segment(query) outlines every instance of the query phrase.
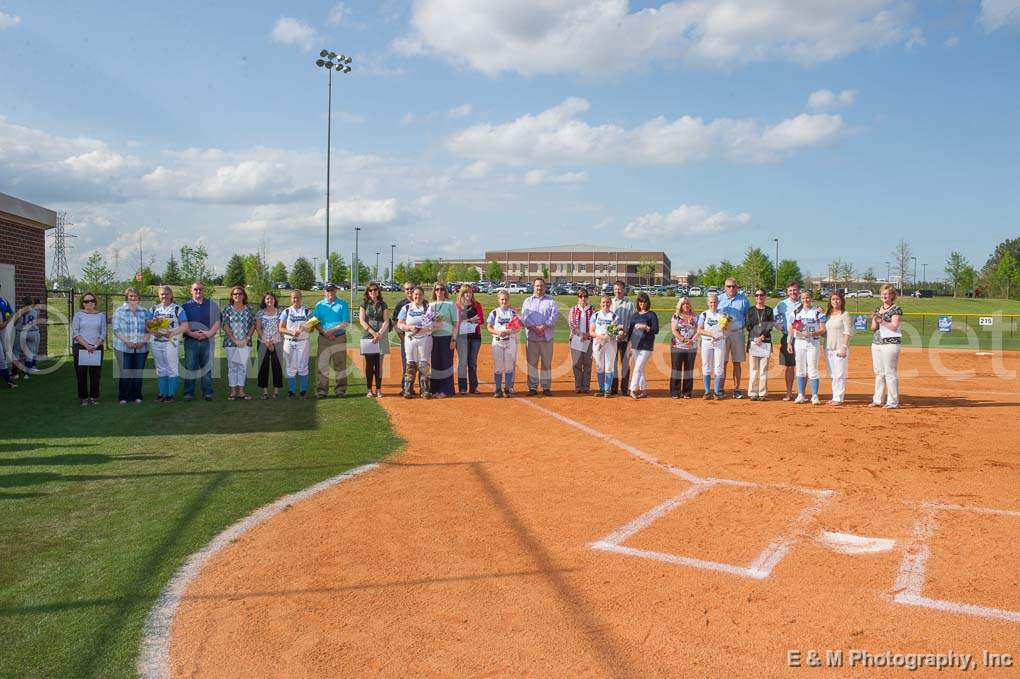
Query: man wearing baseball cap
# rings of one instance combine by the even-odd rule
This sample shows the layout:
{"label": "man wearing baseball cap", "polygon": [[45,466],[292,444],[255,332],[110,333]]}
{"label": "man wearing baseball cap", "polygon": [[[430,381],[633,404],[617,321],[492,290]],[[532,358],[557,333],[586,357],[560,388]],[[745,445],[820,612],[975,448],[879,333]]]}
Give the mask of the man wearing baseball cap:
{"label": "man wearing baseball cap", "polygon": [[316,391],[319,398],[327,398],[328,392],[330,365],[335,373],[334,394],[338,397],[346,396],[347,386],[346,330],[350,323],[350,315],[349,304],[336,296],[337,286],[330,281],[324,288],[324,298],[315,305],[312,315],[320,321],[316,328],[318,332],[317,384]]}

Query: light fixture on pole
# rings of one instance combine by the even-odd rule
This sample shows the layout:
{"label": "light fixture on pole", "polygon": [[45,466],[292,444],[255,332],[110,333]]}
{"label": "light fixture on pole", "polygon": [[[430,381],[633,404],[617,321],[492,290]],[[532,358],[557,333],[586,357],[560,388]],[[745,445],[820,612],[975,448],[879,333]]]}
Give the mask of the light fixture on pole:
{"label": "light fixture on pole", "polygon": [[361,227],[355,227],[355,245],[354,262],[352,266],[352,276],[351,301],[351,306],[353,309],[355,293],[359,285],[360,275],[359,238]]}
{"label": "light fixture on pole", "polygon": [[345,74],[351,72],[350,64],[352,61],[351,57],[324,49],[320,53],[320,58],[314,62],[319,68],[325,68],[328,72],[327,125],[327,170],[326,193],[326,250],[325,254],[326,282],[332,282],[331,263],[329,259],[330,245],[330,192],[331,170],[331,99],[332,73],[334,69],[339,73]]}
{"label": "light fixture on pole", "polygon": [[773,238],[775,245],[775,289],[779,289],[779,238]]}
{"label": "light fixture on pole", "polygon": [[379,260],[380,252],[376,252],[376,261],[373,279],[377,281],[380,280],[379,275]]}
{"label": "light fixture on pole", "polygon": [[394,254],[396,245],[391,243],[391,265],[389,275],[389,281],[395,281],[394,258]]}

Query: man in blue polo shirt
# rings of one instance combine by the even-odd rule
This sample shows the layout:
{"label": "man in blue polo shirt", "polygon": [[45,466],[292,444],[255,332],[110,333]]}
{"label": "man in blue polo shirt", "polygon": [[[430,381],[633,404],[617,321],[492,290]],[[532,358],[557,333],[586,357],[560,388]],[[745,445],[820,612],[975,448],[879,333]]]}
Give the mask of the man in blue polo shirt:
{"label": "man in blue polo shirt", "polygon": [[349,305],[344,301],[336,297],[337,286],[331,282],[324,287],[324,298],[314,306],[313,314],[319,321],[317,328],[318,333],[317,384],[316,391],[319,398],[326,398],[328,394],[330,364],[335,374],[334,394],[338,397],[346,396],[347,387],[346,330],[350,323],[350,314]]}
{"label": "man in blue polo shirt", "polygon": [[740,389],[742,374],[742,363],[745,359],[745,340],[744,335],[745,317],[751,305],[747,297],[738,291],[737,283],[734,278],[727,278],[725,282],[725,294],[718,296],[718,312],[726,315],[731,319],[726,334],[726,348],[724,349],[723,384],[725,384],[726,364],[732,358],[733,369],[734,399],[743,398]]}
{"label": "man in blue polo shirt", "polygon": [[200,281],[194,281],[191,286],[191,300],[181,305],[188,320],[188,329],[185,333],[185,359],[184,400],[190,402],[194,398],[196,376],[200,377],[203,398],[207,401],[213,400],[213,388],[212,371],[215,359],[214,341],[220,327],[220,311],[217,303],[204,297],[204,284]]}

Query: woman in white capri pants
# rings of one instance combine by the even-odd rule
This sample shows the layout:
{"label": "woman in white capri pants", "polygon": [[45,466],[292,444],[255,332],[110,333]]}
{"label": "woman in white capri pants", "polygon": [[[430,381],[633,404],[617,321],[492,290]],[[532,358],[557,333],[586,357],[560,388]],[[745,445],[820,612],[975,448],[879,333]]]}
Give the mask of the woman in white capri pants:
{"label": "woman in white capri pants", "polygon": [[883,391],[887,392],[885,408],[893,409],[899,406],[899,397],[897,368],[903,334],[900,329],[903,310],[895,304],[896,292],[892,285],[884,284],[881,288],[880,293],[883,303],[872,315],[871,328],[874,332],[872,348],[873,369],[875,376],[875,390],[871,407],[882,407]]}
{"label": "woman in white capri pants", "polygon": [[302,305],[302,296],[300,290],[292,290],[290,294],[291,305],[280,313],[279,330],[284,339],[283,348],[288,388],[288,399],[294,399],[298,393],[302,399],[307,399],[310,349],[310,334],[307,324],[313,317],[312,311]]}
{"label": "woman in white capri pants", "polygon": [[158,288],[159,303],[151,309],[153,327],[151,347],[155,364],[159,394],[156,402],[173,402],[176,393],[179,374],[179,336],[188,329],[187,317],[182,307],[173,301],[173,290],[169,285],[163,285]]}
{"label": "woman in white capri pants", "polygon": [[792,352],[795,356],[795,364],[798,393],[795,403],[800,404],[807,402],[805,394],[808,379],[810,379],[812,391],[811,402],[814,406],[820,403],[819,395],[820,377],[818,366],[820,344],[819,339],[825,332],[825,317],[820,308],[813,305],[812,292],[808,289],[801,292],[800,303],[788,317],[789,327],[789,340]]}
{"label": "woman in white capri pants", "polygon": [[[727,342],[726,335],[721,323],[724,314],[718,312],[718,294],[709,292],[707,299],[708,309],[699,314],[697,335],[702,338],[701,364],[704,386],[704,400],[710,399],[721,400],[725,375],[724,371]],[[714,376],[714,393],[712,379]]]}
{"label": "woman in white capri pants", "polygon": [[491,311],[486,320],[487,329],[492,335],[492,352],[495,389],[493,394],[494,398],[512,397],[518,344],[517,339],[519,328],[523,326],[516,311],[510,307],[510,296],[508,291],[502,289],[497,293],[498,306]]}
{"label": "woman in white capri pants", "polygon": [[831,405],[841,405],[844,401],[849,358],[848,354],[849,344],[854,331],[851,317],[847,312],[845,306],[845,299],[843,293],[837,291],[830,294],[826,315],[827,319],[825,323],[826,337],[826,359],[828,372],[832,383],[832,394]]}
{"label": "woman in white capri pants", "polygon": [[251,338],[255,330],[255,313],[249,305],[246,292],[243,286],[234,286],[231,290],[231,304],[224,308],[221,315],[221,326],[224,332],[224,347],[227,353],[229,394],[228,400],[251,400],[251,396],[246,394],[244,390],[251,347]]}
{"label": "woman in white capri pants", "polygon": [[624,329],[619,326],[617,314],[611,310],[612,302],[612,296],[605,294],[600,297],[600,310],[592,315],[589,325],[589,333],[593,339],[593,354],[599,389],[594,395],[598,396],[611,397],[614,378],[618,339],[624,336]]}

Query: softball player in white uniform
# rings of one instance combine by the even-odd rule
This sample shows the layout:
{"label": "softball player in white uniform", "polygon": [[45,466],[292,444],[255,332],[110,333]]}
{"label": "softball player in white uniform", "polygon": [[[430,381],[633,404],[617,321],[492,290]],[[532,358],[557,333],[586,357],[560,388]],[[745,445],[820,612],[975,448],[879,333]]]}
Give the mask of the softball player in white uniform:
{"label": "softball player in white uniform", "polygon": [[160,327],[152,331],[151,348],[156,369],[159,394],[157,401],[166,402],[172,401],[176,393],[179,374],[179,336],[187,330],[187,317],[184,309],[173,301],[173,292],[171,286],[160,286],[158,295],[161,302],[151,309],[152,321],[165,323],[168,327]]}
{"label": "softball player in white uniform", "polygon": [[[725,375],[724,371],[727,345],[726,335],[720,323],[724,314],[717,311],[718,305],[718,296],[714,293],[710,293],[707,298],[708,309],[704,311],[699,315],[697,323],[698,330],[697,335],[701,337],[702,350],[701,355],[701,365],[704,388],[704,399],[714,398],[719,401],[722,397]],[[714,375],[714,393],[712,379]]]}
{"label": "softball player in white uniform", "polygon": [[[795,403],[806,403],[805,395],[807,380],[810,379],[812,391],[811,403],[816,405],[820,403],[819,394],[820,375],[818,366],[819,360],[819,337],[825,333],[825,316],[821,309],[813,305],[811,290],[803,290],[801,294],[801,302],[787,318],[789,338],[795,357],[798,394]],[[799,329],[794,329],[794,324],[799,324]]]}
{"label": "softball player in white uniform", "polygon": [[509,329],[509,324],[519,315],[509,304],[510,299],[508,291],[502,290],[498,294],[499,306],[491,310],[486,320],[487,329],[492,335],[492,350],[495,390],[494,397],[510,397],[513,392],[513,388],[518,344],[517,339],[518,331]]}
{"label": "softball player in white uniform", "polygon": [[431,373],[430,366],[432,351],[432,314],[424,299],[424,292],[419,286],[412,291],[412,301],[401,309],[398,318],[398,326],[405,334],[404,338],[406,361],[405,381],[406,385],[404,398],[413,398],[415,375],[418,376],[422,398],[431,398]]}
{"label": "softball player in white uniform", "polygon": [[310,345],[309,332],[306,324],[313,316],[312,311],[301,305],[301,293],[293,290],[291,296],[292,305],[281,311],[279,329],[284,338],[284,346],[285,370],[288,382],[288,398],[293,398],[298,390],[298,381],[300,381],[300,396],[306,399],[309,369]]}
{"label": "softball player in white uniform", "polygon": [[615,312],[611,311],[612,299],[609,295],[603,295],[600,299],[600,310],[592,315],[589,327],[589,333],[593,338],[593,356],[595,363],[599,391],[595,395],[602,395],[607,398],[611,397],[614,378],[619,332],[614,335],[609,332],[609,327],[613,325],[619,325],[619,317]]}

